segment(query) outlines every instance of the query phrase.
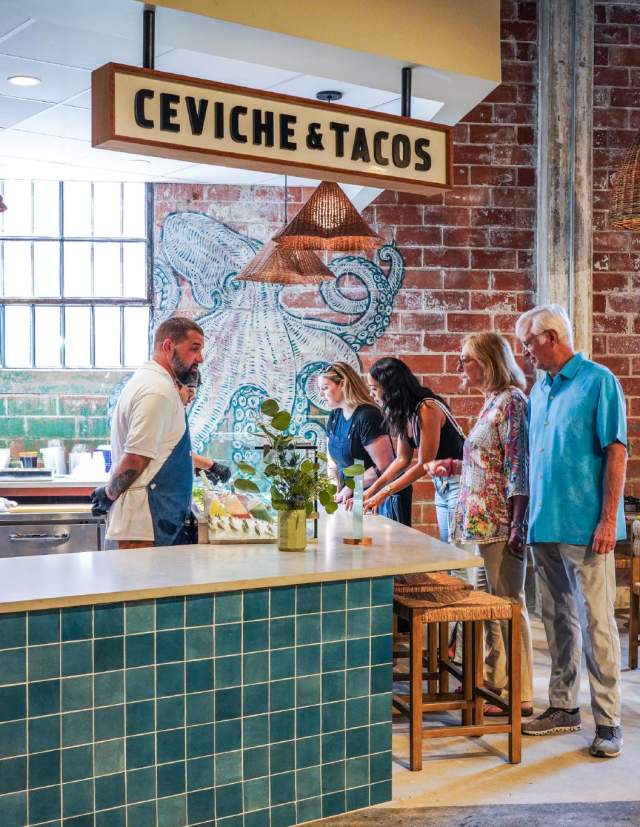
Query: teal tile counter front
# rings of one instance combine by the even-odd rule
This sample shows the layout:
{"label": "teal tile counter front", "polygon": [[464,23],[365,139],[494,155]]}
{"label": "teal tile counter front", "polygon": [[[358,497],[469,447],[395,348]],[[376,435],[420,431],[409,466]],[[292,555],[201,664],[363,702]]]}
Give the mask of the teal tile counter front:
{"label": "teal tile counter front", "polygon": [[220,827],[284,827],[391,800],[391,723],[392,577],[374,578],[14,613],[0,615],[0,824],[9,827],[39,825],[72,827],[177,827],[214,824]]}

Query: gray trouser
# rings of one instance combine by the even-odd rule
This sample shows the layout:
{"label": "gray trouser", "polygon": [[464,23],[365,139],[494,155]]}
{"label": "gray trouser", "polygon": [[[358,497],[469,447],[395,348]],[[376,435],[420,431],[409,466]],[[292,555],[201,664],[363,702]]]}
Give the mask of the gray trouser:
{"label": "gray trouser", "polygon": [[620,642],[614,615],[615,587],[615,567],[613,553],[597,554],[590,547],[557,543],[533,544],[537,578],[540,593],[542,613],[551,659],[551,672],[549,688],[549,701],[551,706],[563,708],[577,708],[582,650],[584,648],[591,692],[591,704],[596,725],[620,725],[621,698],[620,693]]}

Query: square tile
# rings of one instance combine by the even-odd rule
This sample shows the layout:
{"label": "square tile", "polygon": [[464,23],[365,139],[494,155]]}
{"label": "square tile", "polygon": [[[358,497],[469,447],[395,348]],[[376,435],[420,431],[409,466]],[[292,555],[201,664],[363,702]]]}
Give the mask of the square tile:
{"label": "square tile", "polygon": [[343,609],[338,611],[326,612],[322,614],[322,641],[331,641],[344,640],[346,633],[346,614]]}
{"label": "square tile", "polygon": [[393,600],[393,578],[389,577],[383,578],[374,578],[371,582],[371,605],[392,604]]}
{"label": "square tile", "polygon": [[372,784],[390,779],[392,771],[392,753],[389,751],[371,755],[368,760],[369,761],[370,781]]}
{"label": "square tile", "polygon": [[270,711],[277,711],[295,708],[295,683],[294,679],[281,680],[273,681],[270,687]]}
{"label": "square tile", "polygon": [[62,665],[61,672],[63,676],[70,676],[93,673],[93,646],[91,641],[81,641],[79,642],[68,642],[62,644]]}
{"label": "square tile", "polygon": [[85,640],[93,637],[93,607],[89,606],[82,606],[62,609],[61,616],[61,641]]}
{"label": "square tile", "polygon": [[125,777],[123,772],[95,779],[95,805],[97,810],[106,809],[124,804],[125,800]]}
{"label": "square tile", "polygon": [[141,634],[127,635],[125,639],[125,647],[126,667],[129,668],[149,665],[154,662],[155,650],[155,642],[153,633],[143,633]]}
{"label": "square tile", "polygon": [[[215,685],[216,689],[221,689],[240,685],[242,681],[242,659],[240,655],[227,656],[229,657],[215,658],[215,666],[211,660],[212,669],[215,668]],[[204,663],[199,661],[188,665],[196,667],[196,664]],[[203,686],[200,688],[211,688],[211,686]]]}
{"label": "square tile", "polygon": [[374,607],[371,610],[371,635],[375,635],[390,634],[392,630],[392,618],[393,614],[391,605]]}
{"label": "square tile", "polygon": [[277,650],[270,652],[270,663],[271,679],[274,680],[295,676],[296,658],[296,649],[292,647],[290,648]]}
{"label": "square tile", "polygon": [[27,622],[28,630],[28,642],[30,646],[34,645],[58,642],[60,641],[60,609],[51,609],[51,610],[28,612],[28,618]]}
{"label": "square tile", "polygon": [[63,799],[63,816],[66,818],[72,816],[93,812],[93,791],[94,785],[93,780],[83,780],[81,781],[66,783],[62,785]]}
{"label": "square tile", "polygon": [[270,649],[277,649],[294,646],[295,642],[295,621],[294,617],[287,617],[270,621]]}
{"label": "square tile", "polygon": [[341,760],[333,763],[324,764],[322,768],[322,777],[321,781],[322,787],[323,794],[340,791],[345,789],[345,762]]}
{"label": "square tile", "polygon": [[186,626],[211,626],[213,623],[214,609],[214,599],[212,595],[195,595],[186,597]]}
{"label": "square tile", "polygon": [[296,589],[294,585],[289,587],[277,588],[271,590],[270,599],[270,617],[274,617],[294,615],[296,603]]}
{"label": "square tile", "polygon": [[242,782],[242,752],[237,750],[216,755],[215,760],[215,782],[217,787],[227,784]]}
{"label": "square tile", "polygon": [[157,760],[158,764],[180,761],[185,758],[185,732],[183,728],[162,731],[156,734],[156,750]]}
{"label": "square tile", "polygon": [[296,710],[296,737],[301,738],[319,734],[320,730],[320,705],[303,707],[303,708]]}
{"label": "square tile", "polygon": [[248,622],[244,624],[243,634],[243,646],[244,652],[253,652],[269,649],[269,622],[262,620],[260,621]]}
{"label": "square tile", "polygon": [[57,715],[53,715],[45,717],[28,720],[28,742],[30,751],[34,752],[60,748],[60,740],[61,716]]}
{"label": "square tile", "polygon": [[187,760],[187,790],[193,790],[212,787],[214,783],[214,760],[213,756],[208,756]]}
{"label": "square tile", "polygon": [[[27,756],[11,758],[0,760],[0,795],[16,792],[26,789],[27,783]],[[48,765],[48,758],[37,760],[37,764]],[[48,752],[46,756],[51,755]]]}
{"label": "square tile", "polygon": [[377,665],[392,662],[393,635],[389,634],[375,637],[371,639],[371,661],[372,665]]}
{"label": "square tile", "polygon": [[381,693],[371,697],[370,702],[370,706],[371,724],[377,723],[390,722],[392,718],[392,706],[391,693]]}
{"label": "square tile", "polygon": [[127,670],[126,697],[127,701],[139,701],[155,697],[155,689],[156,671],[155,667],[142,667]]}
{"label": "square tile", "polygon": [[54,645],[32,646],[28,648],[28,665],[29,681],[35,681],[47,679],[56,678],[60,676],[60,668],[61,650],[59,645],[53,644]]}
{"label": "square tile", "polygon": [[216,788],[216,815],[218,819],[239,813],[242,811],[243,804],[242,783],[238,783]]}
{"label": "square tile", "polygon": [[321,611],[321,584],[305,584],[297,586],[296,591],[296,614],[316,613]]}
{"label": "square tile", "polygon": [[[235,719],[218,722],[214,728],[215,752],[217,753],[241,748],[243,737],[242,723],[240,719]],[[247,740],[245,728],[245,745],[252,746],[250,739]]]}
{"label": "square tile", "polygon": [[266,808],[265,809],[248,812],[245,813],[244,818],[243,827],[271,827],[271,813],[270,809]]}
{"label": "square tile", "polygon": [[207,821],[212,822],[215,816],[215,793],[213,789],[191,792],[187,796],[187,802],[188,824],[202,823]]}
{"label": "square tile", "polygon": [[344,669],[346,662],[346,650],[345,641],[339,641],[335,642],[322,644],[322,671],[327,672]]}
{"label": "square tile", "polygon": [[35,824],[60,818],[61,812],[61,786],[52,787],[30,790],[28,794],[29,814],[31,822]]}
{"label": "square tile", "polygon": [[320,674],[302,677],[296,679],[296,699],[297,706],[305,706],[320,703],[321,695],[321,681]]}
{"label": "square tile", "polygon": [[184,792],[186,784],[185,779],[185,772],[186,766],[184,760],[174,763],[158,765],[156,771],[157,793],[158,797],[171,796]]}
{"label": "square tile", "polygon": [[134,735],[153,731],[155,727],[155,710],[153,701],[143,701],[141,702],[133,702],[126,704],[126,735]]}
{"label": "square tile", "polygon": [[[186,662],[186,689],[187,693],[199,692],[213,689],[214,685],[214,663],[213,658],[200,660]],[[241,660],[238,656],[237,661],[238,678],[237,683],[240,684]]]}
{"label": "square tile", "polygon": [[156,630],[183,628],[185,624],[185,597],[176,597],[174,598],[164,598],[156,600]]}
{"label": "square tile", "polygon": [[307,738],[296,740],[296,766],[298,769],[306,767],[320,764],[320,756],[321,742],[320,737],[315,736]]}
{"label": "square tile", "polygon": [[266,777],[244,781],[244,808],[245,812],[249,812],[262,809],[267,808],[269,804],[269,779]]}
{"label": "square tile", "polygon": [[243,655],[243,681],[245,685],[267,681],[269,680],[269,653],[267,650]]}
{"label": "square tile", "polygon": [[243,778],[246,780],[260,777],[268,775],[269,771],[269,748],[265,746],[243,750]]}
{"label": "square tile", "polygon": [[186,658],[190,660],[202,658],[210,658],[214,656],[213,639],[213,627],[201,626],[203,627],[189,628],[186,632]]}
{"label": "square tile", "polygon": [[204,693],[191,694],[186,696],[186,723],[190,725],[214,721],[214,696],[213,692],[202,692]]}
{"label": "square tile", "polygon": [[26,753],[27,743],[27,724],[26,720],[21,720],[0,724],[0,758],[12,757]]}
{"label": "square tile", "polygon": [[121,704],[109,707],[102,707],[94,709],[94,732],[96,741],[100,741],[115,738],[121,738],[125,735],[124,712],[124,705]]}
{"label": "square tile", "polygon": [[242,620],[242,593],[238,592],[229,592],[215,595],[215,624],[235,622]]}
{"label": "square tile", "polygon": [[153,631],[155,628],[155,602],[154,600],[127,603],[125,607],[126,625],[126,634],[132,634]]}
{"label": "square tile", "polygon": [[225,655],[240,654],[242,646],[242,624],[238,623],[232,623],[215,627],[215,653],[216,657]]}
{"label": "square tile", "polygon": [[133,803],[152,799],[156,797],[156,776],[154,767],[149,767],[145,768],[126,772],[126,781],[127,803]]}
{"label": "square tile", "polygon": [[298,799],[310,798],[321,794],[321,770],[319,766],[315,766],[296,771],[296,781],[297,795]]}
{"label": "square tile", "polygon": [[295,772],[288,772],[278,775],[272,775],[270,778],[271,803],[272,807],[276,805],[281,804],[295,800]]}
{"label": "square tile", "polygon": [[215,720],[220,721],[235,718],[239,718],[241,715],[242,691],[240,687],[235,688],[215,690]]}
{"label": "square tile", "polygon": [[320,642],[321,638],[321,614],[297,615],[295,619],[296,625],[296,644],[301,645]]}
{"label": "square tile", "polygon": [[392,797],[392,783],[390,779],[389,780],[380,782],[375,784],[372,784],[370,788],[370,805],[373,806],[380,803],[391,801]]}
{"label": "square tile", "polygon": [[360,786],[362,787],[347,790],[346,795],[346,807],[347,811],[368,807],[370,798],[369,795],[369,786]]}
{"label": "square tile", "polygon": [[[186,743],[187,757],[190,759],[210,755],[214,753],[214,727],[211,723],[192,726],[187,729],[186,733],[187,745]],[[183,737],[184,739],[184,732],[182,729]]]}
{"label": "square tile", "polygon": [[126,737],[126,762],[127,770],[139,768],[155,764],[155,734],[147,734],[145,735]]}
{"label": "square tile", "polygon": [[347,605],[349,609],[369,607],[371,598],[371,579],[363,579],[361,580],[351,580],[347,582]]}
{"label": "square tile", "polygon": [[353,727],[364,726],[369,724],[369,697],[362,697],[353,699],[347,701],[346,710],[346,725],[347,731]]}
{"label": "square tile", "polygon": [[372,695],[379,693],[391,691],[392,683],[392,668],[390,663],[389,665],[373,666],[371,669],[371,687],[370,691]]}
{"label": "square tile", "polygon": [[294,770],[295,766],[295,740],[289,740],[270,745],[270,776],[279,773]]}
{"label": "square tile", "polygon": [[0,648],[4,649],[25,646],[27,641],[26,635],[27,623],[27,615],[24,611],[17,613],[9,613],[0,615]]}
{"label": "square tile", "polygon": [[124,665],[124,637],[110,637],[95,640],[94,649],[94,666],[95,672],[102,672],[122,669]]}
{"label": "square tile", "polygon": [[298,823],[303,823],[308,821],[319,820],[322,816],[322,801],[320,797],[314,797],[314,798],[298,801],[296,807],[296,816]]}
{"label": "square tile", "polygon": [[158,699],[156,707],[156,721],[158,730],[166,730],[184,726],[185,722],[185,698],[181,695]]}
{"label": "square tile", "polygon": [[156,693],[158,697],[180,694],[184,693],[185,689],[184,684],[184,663],[178,662],[179,663],[164,664],[158,665],[156,669]]}
{"label": "square tile", "polygon": [[339,730],[344,730],[345,726],[345,718],[346,706],[344,702],[338,702],[328,703],[322,705],[322,729],[323,733]]}
{"label": "square tile", "polygon": [[[124,674],[122,670],[95,675],[95,706],[110,705],[124,702]],[[127,680],[129,681],[132,673],[128,671]],[[135,674],[139,674],[140,670],[134,670]],[[127,700],[134,700],[134,698],[127,698]]]}
{"label": "square tile", "polygon": [[390,723],[384,723],[373,725],[369,728],[370,748],[371,753],[387,751],[391,749],[392,733],[392,727]]}
{"label": "square tile", "polygon": [[156,633],[156,663],[166,663],[184,660],[184,640],[185,636],[183,628],[169,631],[160,631]]}
{"label": "square tile", "polygon": [[322,759],[323,763],[337,761],[344,758],[346,753],[345,740],[345,733],[341,729],[340,731],[323,734],[321,738]]}
{"label": "square tile", "polygon": [[264,683],[254,684],[243,687],[243,715],[246,716],[268,712],[269,710],[269,683]]}
{"label": "square tile", "polygon": [[93,707],[94,699],[94,680],[92,675],[74,677],[66,678],[60,681],[60,685],[62,692],[62,710],[66,712],[83,709],[89,709]]}
{"label": "square tile", "polygon": [[[31,717],[42,716],[60,712],[60,680],[48,680],[34,683],[28,684],[28,693],[29,713]],[[13,717],[21,717],[23,716],[17,715]]]}
{"label": "square tile", "polygon": [[347,641],[347,656],[346,665],[348,669],[356,667],[366,666],[369,664],[370,652],[370,643],[369,638],[362,638],[358,639],[351,639]]}
{"label": "square tile", "polygon": [[369,756],[364,757],[353,758],[346,761],[346,787],[357,787],[369,784]]}
{"label": "square tile", "polygon": [[364,696],[368,696],[370,684],[370,670],[366,667],[347,670],[346,675],[346,693],[348,698]]}
{"label": "square tile", "polygon": [[295,653],[296,657],[296,675],[301,676],[313,674],[320,672],[320,662],[321,646],[316,644],[306,646],[296,647]]}
{"label": "square tile", "polygon": [[347,730],[346,735],[346,757],[350,758],[367,755],[369,751],[369,728],[366,726]]}
{"label": "square tile", "polygon": [[270,730],[271,742],[290,740],[294,738],[295,734],[295,710],[286,710],[288,711],[270,713]]}
{"label": "square tile", "polygon": [[186,824],[186,795],[176,795],[168,798],[159,799],[157,803],[158,819],[158,827],[176,827],[180,825]]}
{"label": "square tile", "polygon": [[26,717],[26,685],[16,685],[0,688],[0,721],[7,721]]}
{"label": "square tile", "polygon": [[62,759],[62,781],[67,782],[79,780],[93,777],[93,746],[89,744],[82,746],[64,749],[61,751]]}
{"label": "square tile", "polygon": [[291,827],[296,824],[296,810],[295,803],[292,802],[271,808],[271,827]]}
{"label": "square tile", "polygon": [[0,686],[14,684],[24,682],[26,678],[26,648],[16,648],[18,649],[0,651]]}
{"label": "square tile", "polygon": [[346,680],[344,671],[338,671],[336,672],[330,672],[322,675],[322,698],[323,702],[329,702],[344,699],[346,691],[345,686]]}
{"label": "square tile", "polygon": [[0,821],[5,824],[18,825],[23,825],[27,824],[27,796],[26,792],[22,791],[21,792],[7,795],[0,798]]}
{"label": "square tile", "polygon": [[322,583],[322,613],[346,608],[346,581],[337,581],[339,582]]}
{"label": "square tile", "polygon": [[91,742],[93,737],[93,710],[84,710],[84,711],[68,713],[61,715],[62,741],[63,746],[71,746],[79,744],[85,744]]}
{"label": "square tile", "polygon": [[95,819],[95,827],[126,827],[126,811],[125,807],[117,807],[111,809],[97,812]]}
{"label": "square tile", "polygon": [[118,738],[113,740],[94,743],[94,766],[96,776],[112,773],[124,770],[125,764],[125,738]]}
{"label": "square tile", "polygon": [[[243,718],[243,740],[244,746],[248,748],[269,743],[269,715],[265,714]],[[218,750],[218,736],[216,733],[216,750]]]}
{"label": "square tile", "polygon": [[140,827],[156,827],[157,821],[157,809],[155,800],[131,805],[126,807],[128,824],[140,825]]}
{"label": "square tile", "polygon": [[366,608],[360,609],[350,609],[347,613],[347,638],[365,638],[369,636],[370,622],[370,609]]}
{"label": "square tile", "polygon": [[269,590],[265,589],[245,591],[243,594],[243,619],[246,621],[256,620],[269,617]]}
{"label": "square tile", "polygon": [[120,603],[97,605],[94,608],[94,635],[96,638],[103,637],[124,635],[124,605]]}

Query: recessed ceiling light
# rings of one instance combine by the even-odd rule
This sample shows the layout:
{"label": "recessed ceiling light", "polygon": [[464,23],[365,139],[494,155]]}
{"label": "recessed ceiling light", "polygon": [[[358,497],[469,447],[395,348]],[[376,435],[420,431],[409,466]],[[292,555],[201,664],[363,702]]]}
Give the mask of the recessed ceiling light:
{"label": "recessed ceiling light", "polygon": [[7,81],[13,85],[26,87],[39,85],[42,81],[37,77],[33,76],[19,75],[14,76],[8,76]]}

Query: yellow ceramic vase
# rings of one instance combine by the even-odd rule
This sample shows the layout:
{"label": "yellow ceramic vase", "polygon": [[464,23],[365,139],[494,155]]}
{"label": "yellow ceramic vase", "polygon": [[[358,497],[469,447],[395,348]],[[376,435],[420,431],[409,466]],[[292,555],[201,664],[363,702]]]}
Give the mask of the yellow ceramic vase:
{"label": "yellow ceramic vase", "polygon": [[304,509],[299,510],[278,511],[278,549],[284,551],[304,551],[306,547],[306,513]]}

